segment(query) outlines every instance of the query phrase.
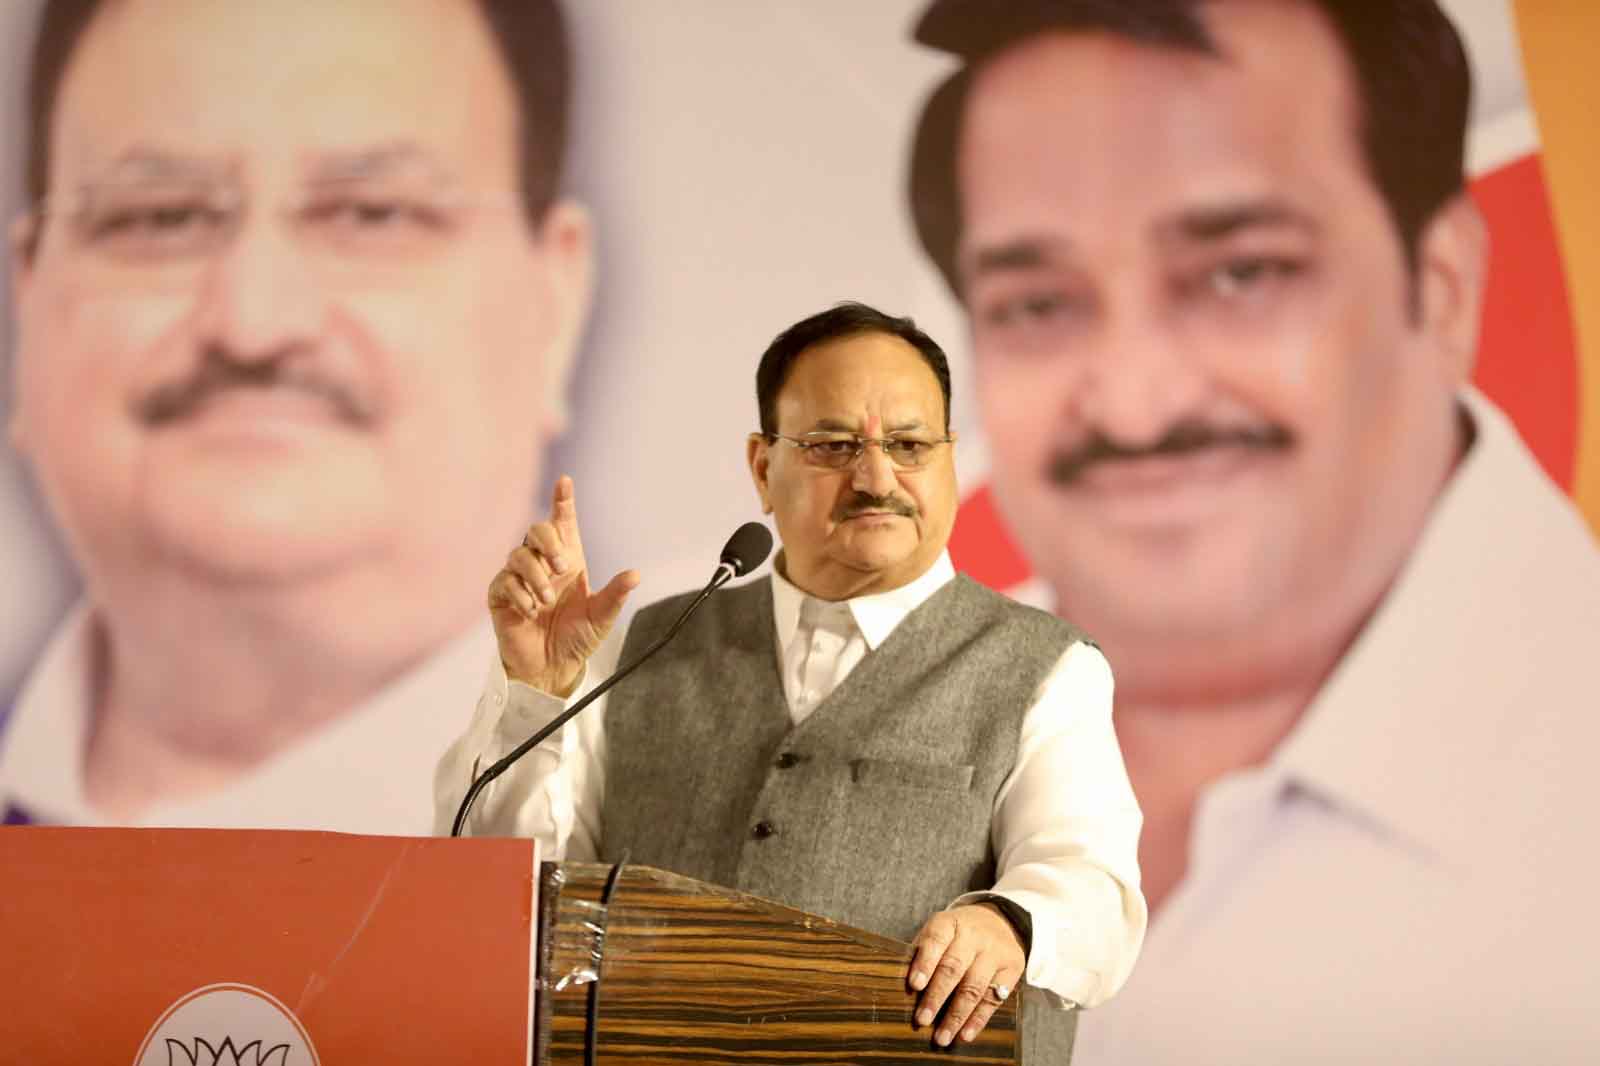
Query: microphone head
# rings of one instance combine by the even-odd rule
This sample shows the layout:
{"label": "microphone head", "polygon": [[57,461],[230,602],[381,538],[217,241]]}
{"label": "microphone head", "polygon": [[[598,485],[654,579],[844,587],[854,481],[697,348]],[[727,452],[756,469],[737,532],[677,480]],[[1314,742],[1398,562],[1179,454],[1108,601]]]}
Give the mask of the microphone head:
{"label": "microphone head", "polygon": [[762,564],[773,548],[773,534],[764,524],[752,521],[741,525],[729,539],[722,551],[720,561],[731,568],[735,577],[743,576]]}

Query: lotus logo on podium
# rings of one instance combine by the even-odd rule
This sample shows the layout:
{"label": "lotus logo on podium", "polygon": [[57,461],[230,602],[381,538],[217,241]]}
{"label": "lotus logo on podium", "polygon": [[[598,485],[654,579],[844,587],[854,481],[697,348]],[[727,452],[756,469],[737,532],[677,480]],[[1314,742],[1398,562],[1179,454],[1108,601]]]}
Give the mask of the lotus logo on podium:
{"label": "lotus logo on podium", "polygon": [[264,1051],[259,1040],[253,1041],[242,1048],[234,1048],[231,1037],[225,1038],[220,1048],[214,1048],[202,1038],[196,1038],[194,1050],[169,1037],[166,1041],[170,1066],[284,1066],[290,1048],[282,1043]]}
{"label": "lotus logo on podium", "polygon": [[193,990],[168,1008],[144,1039],[133,1066],[319,1066],[319,1060],[308,1034],[293,1013],[275,997],[257,988],[241,984],[216,984]]}

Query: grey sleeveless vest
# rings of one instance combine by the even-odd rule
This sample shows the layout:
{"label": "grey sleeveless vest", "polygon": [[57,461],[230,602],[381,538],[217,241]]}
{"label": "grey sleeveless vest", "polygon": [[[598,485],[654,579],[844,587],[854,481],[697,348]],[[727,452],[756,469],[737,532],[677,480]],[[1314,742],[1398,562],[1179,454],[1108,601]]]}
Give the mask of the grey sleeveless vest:
{"label": "grey sleeveless vest", "polygon": [[[925,919],[964,892],[989,889],[996,875],[990,828],[996,794],[1015,762],[1022,720],[1045,676],[1079,634],[1052,615],[1022,606],[958,575],[914,611],[797,728],[792,725],[783,691],[769,579],[755,581],[715,594],[667,649],[610,692],[606,712],[607,762],[601,853],[610,862],[627,850],[630,860],[745,891],[898,939],[911,940]],[[1052,1010],[1039,996],[1025,1006],[1024,1054],[1030,1062],[1066,1066],[1077,1014]],[[633,620],[623,651],[624,662],[661,636],[692,598],[690,593],[643,608]]]}

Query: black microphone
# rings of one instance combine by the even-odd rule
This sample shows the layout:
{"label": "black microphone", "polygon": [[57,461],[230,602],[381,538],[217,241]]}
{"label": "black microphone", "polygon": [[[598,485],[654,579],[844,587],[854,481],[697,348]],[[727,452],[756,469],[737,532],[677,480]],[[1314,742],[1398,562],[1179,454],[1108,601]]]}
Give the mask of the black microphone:
{"label": "black microphone", "polygon": [[734,578],[750,572],[763,563],[773,547],[772,533],[761,523],[749,522],[738,528],[724,546],[717,569],[710,580],[662,636],[631,661],[623,665],[585,696],[476,777],[471,784],[458,809],[452,825],[451,837],[459,837],[473,802],[484,788],[596,699],[658,651],[676,635],[688,618],[714,591]]}
{"label": "black microphone", "polygon": [[752,521],[744,524],[730,537],[723,549],[720,557],[719,572],[725,567],[730,570],[729,579],[745,575],[760,565],[770,553],[774,542],[772,532],[762,523]]}

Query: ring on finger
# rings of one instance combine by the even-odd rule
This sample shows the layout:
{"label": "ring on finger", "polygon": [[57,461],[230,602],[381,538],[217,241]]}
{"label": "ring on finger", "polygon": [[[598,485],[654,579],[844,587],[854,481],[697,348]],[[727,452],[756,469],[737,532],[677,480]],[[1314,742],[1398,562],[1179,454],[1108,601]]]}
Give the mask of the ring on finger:
{"label": "ring on finger", "polygon": [[1004,983],[995,982],[989,986],[989,992],[997,1003],[1003,1003],[1008,999],[1012,991],[1012,987]]}

